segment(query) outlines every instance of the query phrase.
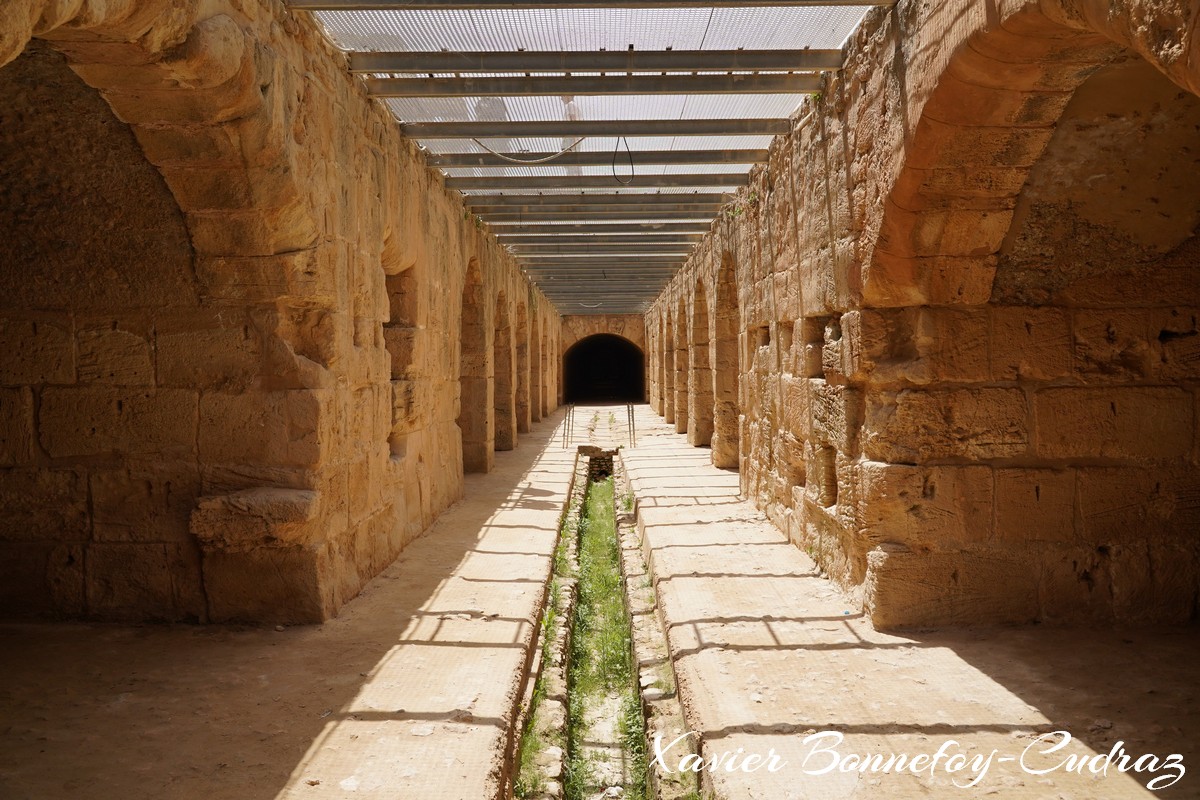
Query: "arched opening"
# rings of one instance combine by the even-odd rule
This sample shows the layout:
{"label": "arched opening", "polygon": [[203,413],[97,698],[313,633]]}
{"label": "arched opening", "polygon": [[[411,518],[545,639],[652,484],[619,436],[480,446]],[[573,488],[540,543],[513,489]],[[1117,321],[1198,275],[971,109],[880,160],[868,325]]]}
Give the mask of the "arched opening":
{"label": "arched opening", "polygon": [[[1014,27],[976,37],[953,60],[927,107],[889,209],[864,295],[877,306],[861,334],[868,363],[862,449],[873,465],[859,501],[871,540],[898,543],[888,552],[871,553],[868,575],[874,619],[883,625],[955,621],[1178,622],[1196,618],[1200,584],[1200,539],[1194,381],[1200,373],[1200,280],[1200,99],[1173,83],[1150,64],[1102,37],[1061,27],[1029,10]],[[1075,63],[1064,72],[1059,54],[1069,46]],[[839,340],[848,328],[830,323]]]}
{"label": "arched opening", "polygon": [[664,335],[662,340],[663,384],[663,417],[665,422],[669,424],[674,423],[675,417],[675,342],[673,321],[669,309],[664,309]]}
{"label": "arched opening", "polygon": [[550,351],[552,339],[548,330],[548,326],[544,324],[541,332],[539,361],[540,365],[541,378],[538,385],[537,402],[543,418],[550,413],[549,398],[552,391],[552,381]]}
{"label": "arched opening", "polygon": [[665,322],[660,313],[656,318],[651,328],[655,335],[650,345],[653,358],[653,363],[651,368],[653,389],[652,396],[653,410],[662,417],[664,410],[665,376],[665,367],[663,355],[663,340],[665,328]]}
{"label": "arched opening", "polygon": [[674,351],[675,380],[674,395],[675,416],[674,423],[676,433],[686,433],[688,429],[689,375],[689,358],[687,333],[688,319],[685,302],[682,296],[678,302],[678,310],[676,316]]}
{"label": "arched opening", "polygon": [[530,362],[529,357],[530,343],[527,306],[520,302],[517,306],[516,342],[515,346],[516,360],[516,416],[518,433],[528,433],[531,424],[530,383]]}
{"label": "arched opening", "polygon": [[738,338],[740,315],[734,260],[731,254],[725,253],[722,258],[716,284],[715,325],[714,396],[714,430],[712,440],[712,459],[715,466],[725,469],[735,469],[739,467],[740,452],[738,386],[740,372]]}
{"label": "arched opening", "polygon": [[478,260],[472,257],[467,266],[461,303],[460,368],[459,372],[460,400],[457,422],[462,436],[462,459],[464,472],[489,472],[492,465],[493,418],[492,409],[492,381],[487,344],[485,289]]}
{"label": "arched opening", "polygon": [[[236,463],[244,445],[234,437],[206,435],[203,417],[230,411],[212,391],[223,386],[234,392],[253,383],[262,340],[253,319],[237,309],[204,309],[185,218],[159,172],[146,159],[131,130],[116,118],[98,92],[82,83],[56,51],[35,40],[11,63],[0,68],[0,319],[0,606],[6,615],[84,615],[114,619],[204,620],[207,616],[198,540],[189,531],[189,516],[203,490],[201,458]],[[240,343],[239,357],[217,362],[208,354],[223,335]]]}
{"label": "arched opening", "polygon": [[689,442],[695,446],[709,446],[713,431],[713,383],[710,365],[710,333],[707,295],[703,281],[697,279],[693,301],[692,328],[692,338],[690,346],[690,381],[691,391],[689,417],[691,423],[688,433]]}
{"label": "arched opening", "polygon": [[495,366],[494,395],[494,411],[495,419],[494,450],[499,451],[512,450],[516,445],[516,411],[514,399],[514,368],[512,328],[509,323],[509,315],[508,304],[505,292],[501,291],[497,299],[494,336],[493,341],[493,362]]}
{"label": "arched opening", "polygon": [[538,314],[534,313],[531,316],[530,343],[530,383],[529,387],[530,405],[530,417],[533,422],[540,421],[543,417],[539,397],[540,388],[543,373],[541,356],[542,350],[541,333],[542,323]]}
{"label": "arched opening", "polygon": [[645,363],[643,351],[627,339],[611,334],[596,334],[582,339],[567,350],[563,357],[564,401],[570,403],[642,402],[645,398]]}

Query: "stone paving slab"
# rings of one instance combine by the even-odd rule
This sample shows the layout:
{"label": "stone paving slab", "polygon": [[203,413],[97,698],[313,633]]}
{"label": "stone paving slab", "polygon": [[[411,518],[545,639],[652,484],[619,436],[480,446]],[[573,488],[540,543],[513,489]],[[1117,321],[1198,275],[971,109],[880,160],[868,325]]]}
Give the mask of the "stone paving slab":
{"label": "stone paving slab", "polygon": [[[692,447],[645,406],[638,408],[638,447],[623,449],[623,463],[638,504],[638,522],[689,727],[701,734],[706,759],[724,753],[778,755],[777,771],[716,770],[705,783],[723,800],[807,800],[995,797],[1058,800],[1115,800],[1156,797],[1200,798],[1200,704],[1196,693],[1200,664],[1186,652],[1200,652],[1200,638],[1194,629],[1119,631],[1055,630],[1024,628],[905,632],[903,636],[875,631],[850,599],[819,574],[816,565],[750,504],[739,500],[737,474],[712,468],[709,449]],[[1028,766],[1043,770],[1072,754],[1085,758],[1108,753],[1119,739],[1131,753],[1182,754],[1192,771],[1173,787],[1152,793],[1144,787],[1153,775],[1074,773],[1061,768],[1037,775],[1022,769],[1019,759],[1029,746]],[[949,741],[948,755],[993,756],[985,775],[972,787],[960,788],[976,775],[970,770],[861,770],[855,757],[932,754]],[[1038,737],[1056,730],[1069,730],[1075,740],[1054,755],[1038,756]]]}

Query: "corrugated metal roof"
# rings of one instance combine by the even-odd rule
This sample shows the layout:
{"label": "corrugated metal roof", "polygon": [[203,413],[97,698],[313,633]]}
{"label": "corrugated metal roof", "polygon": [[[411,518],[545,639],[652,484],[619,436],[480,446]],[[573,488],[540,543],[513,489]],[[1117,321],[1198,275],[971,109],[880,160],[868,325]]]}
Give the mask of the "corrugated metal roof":
{"label": "corrugated metal roof", "polygon": [[[622,186],[632,173],[644,184],[652,176],[745,175],[753,165],[742,163],[647,163],[646,151],[766,150],[771,136],[722,133],[691,135],[688,121],[785,119],[795,112],[804,94],[739,94],[736,87],[729,93],[575,95],[570,110],[562,97],[518,94],[501,97],[389,97],[381,99],[401,123],[480,123],[497,135],[472,137],[478,126],[467,125],[468,133],[437,124],[428,132],[457,137],[419,140],[431,154],[494,153],[488,166],[447,166],[445,175],[457,179],[558,177],[557,184],[578,175],[593,182],[609,175],[613,184],[581,188],[507,188],[465,189],[467,197],[532,196],[569,198],[584,195],[666,195],[688,204],[690,195],[733,192],[737,187]],[[593,8],[464,9],[315,12],[335,44],[350,51],[495,53],[505,51],[582,52],[604,50],[698,51],[840,49],[868,11],[861,5],[809,7]],[[479,211],[499,231],[513,232],[523,226],[580,226],[683,219],[711,220],[715,209],[686,215],[661,198],[630,210],[589,205],[564,217],[557,205],[541,211],[536,201]],[[666,279],[630,278],[624,268],[602,280],[608,299],[582,307],[563,294],[563,313],[625,313],[639,311],[654,298]],[[604,135],[550,136],[504,135],[505,122],[559,122],[577,119],[576,127],[587,128],[587,121],[611,121]],[[591,286],[602,271],[580,273],[578,264],[556,273],[549,260],[521,255],[518,260],[538,264],[532,279],[547,288]],[[550,159],[541,164],[491,163],[549,156],[567,147],[581,153],[615,153],[617,163],[564,166]],[[644,120],[673,121],[665,135],[622,136],[620,123]],[[459,74],[439,73],[373,76],[421,80],[425,77],[458,78]],[[595,261],[636,265],[639,256],[623,254]],[[527,73],[471,73],[469,78],[515,76]],[[617,239],[627,247],[641,229],[636,227]],[[680,236],[680,253],[693,246],[695,236]],[[670,70],[647,75],[690,75],[699,73]]]}

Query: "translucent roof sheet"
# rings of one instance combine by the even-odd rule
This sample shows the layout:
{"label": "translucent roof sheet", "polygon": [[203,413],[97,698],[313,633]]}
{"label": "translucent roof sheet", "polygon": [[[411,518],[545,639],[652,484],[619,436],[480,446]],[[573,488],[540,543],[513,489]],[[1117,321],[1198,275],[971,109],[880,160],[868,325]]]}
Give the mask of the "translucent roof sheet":
{"label": "translucent roof sheet", "polygon": [[[440,137],[419,140],[430,155],[479,154],[478,163],[445,165],[442,170],[497,231],[513,232],[529,226],[615,226],[657,221],[697,228],[713,214],[684,211],[691,195],[705,195],[705,203],[738,190],[758,153],[742,153],[714,163],[706,151],[765,151],[771,140],[760,123],[711,123],[714,130],[698,136],[687,124],[703,120],[788,120],[806,96],[794,90],[820,84],[806,78],[768,77],[750,81],[788,81],[777,93],[748,93],[742,78],[730,85],[729,72],[644,72],[640,78],[660,85],[636,87],[637,91],[678,90],[655,76],[688,81],[692,93],[626,94],[610,85],[626,73],[609,73],[609,83],[576,89],[572,108],[561,95],[518,91],[499,96],[397,96],[380,98],[402,124],[429,124],[419,132]],[[869,10],[862,6],[728,8],[618,8],[344,11],[316,12],[331,39],[344,50],[407,53],[544,51],[556,53],[622,51],[840,50]],[[426,73],[376,74],[365,77],[401,79],[372,83],[380,92],[435,91],[479,92],[480,83],[461,84],[460,78],[518,80],[537,78],[582,79],[597,72],[445,73],[445,62]],[[662,281],[610,277],[602,284],[611,297],[598,296],[584,306],[564,296],[559,307],[565,313],[625,313],[641,311],[658,293]],[[583,288],[596,280],[600,272],[554,271],[553,259],[521,256],[526,265],[537,264],[537,281],[544,286]],[[586,129],[588,121],[604,122],[603,134],[539,135],[526,127],[503,130],[510,123],[570,123]],[[639,195],[633,210],[590,202],[576,206],[571,197],[598,195]],[[508,159],[540,159],[569,149],[571,154],[538,164],[511,163]],[[622,132],[621,124],[653,121],[641,135]],[[620,264],[637,263],[637,253],[593,260]],[[641,228],[609,235],[629,247]],[[822,55],[821,67],[837,66],[835,53]],[[769,59],[775,67],[791,67],[792,58]],[[630,159],[639,185],[622,186],[631,174]],[[561,205],[575,206],[580,213],[561,215]],[[720,64],[745,65],[722,55]],[[690,66],[670,56],[669,65]],[[666,195],[677,200],[653,199],[648,195]],[[377,59],[368,68],[389,65]],[[615,176],[610,155],[616,150]],[[486,183],[501,178],[504,186]],[[419,83],[437,77],[437,84]]]}
{"label": "translucent roof sheet", "polygon": [[661,49],[698,50],[840,48],[865,15],[865,7],[760,8],[578,9],[317,12],[331,37],[340,47],[350,50],[409,51],[588,50]]}

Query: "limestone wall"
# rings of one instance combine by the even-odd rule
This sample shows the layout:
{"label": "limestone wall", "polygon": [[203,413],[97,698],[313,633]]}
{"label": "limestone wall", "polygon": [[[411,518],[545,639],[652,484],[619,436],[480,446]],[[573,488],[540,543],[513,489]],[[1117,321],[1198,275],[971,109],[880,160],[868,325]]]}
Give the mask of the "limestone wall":
{"label": "limestone wall", "polygon": [[652,406],[696,445],[710,445],[717,465],[741,468],[743,490],[835,579],[860,594],[877,625],[991,621],[1182,621],[1195,618],[1200,590],[1200,491],[1195,346],[1200,260],[1200,115],[1200,4],[1181,0],[901,3],[892,11],[874,10],[848,47],[847,67],[799,111],[791,134],[775,140],[769,161],[722,214],[685,268],[646,314]]}
{"label": "limestone wall", "polygon": [[112,2],[95,6],[15,0],[0,13],[0,270],[6,289],[0,296],[0,602],[9,612],[135,619],[314,621],[330,616],[462,494],[463,468],[488,470],[494,449],[518,446],[520,431],[556,407],[559,315],[404,138],[382,106],[371,100],[307,17],[268,0]]}

